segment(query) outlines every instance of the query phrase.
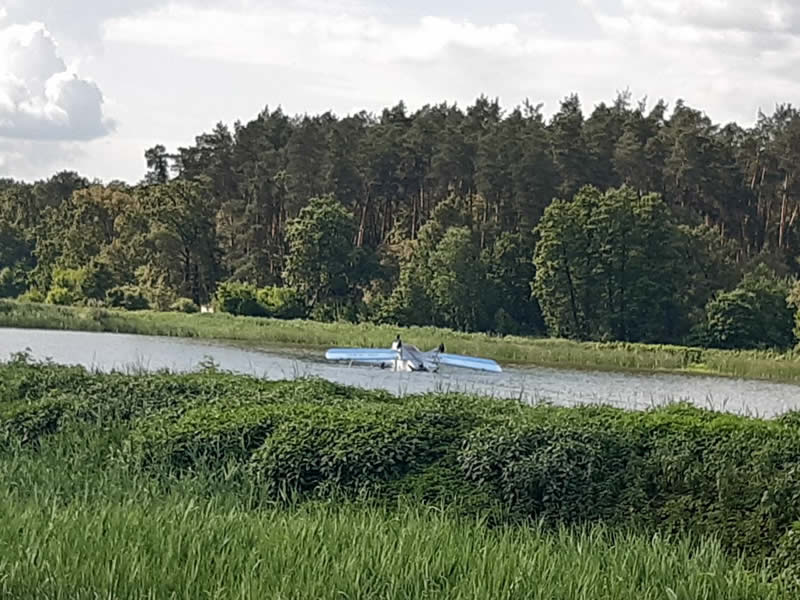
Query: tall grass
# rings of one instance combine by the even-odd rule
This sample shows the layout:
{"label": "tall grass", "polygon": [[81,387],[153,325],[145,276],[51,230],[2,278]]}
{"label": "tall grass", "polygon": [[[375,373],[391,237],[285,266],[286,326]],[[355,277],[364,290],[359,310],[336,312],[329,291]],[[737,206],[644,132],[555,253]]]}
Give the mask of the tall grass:
{"label": "tall grass", "polygon": [[[0,445],[0,599],[86,600],[99,598],[332,599],[402,598],[615,600],[620,599],[787,599],[796,597],[768,565],[736,556],[713,537],[647,533],[653,530],[635,525],[554,526],[554,522],[517,525],[489,520],[489,513],[464,511],[457,501],[424,503],[411,491],[387,500],[332,494],[296,503],[272,497],[240,462],[220,460],[179,470],[164,462],[142,471],[130,459],[126,442],[138,427],[163,419],[167,430],[192,434],[174,420],[195,406],[219,407],[218,415],[231,417],[236,406],[306,405],[293,424],[322,413],[341,414],[354,425],[342,432],[339,420],[320,422],[337,435],[301,437],[303,428],[290,427],[280,465],[294,472],[293,461],[308,470],[356,460],[368,473],[389,462],[403,445],[391,445],[377,464],[367,462],[386,428],[379,421],[359,420],[366,404],[379,405],[378,415],[403,410],[407,401],[323,382],[269,382],[220,374],[127,376],[90,374],[79,369],[21,364],[0,365],[0,427],[6,423],[4,415],[27,411],[28,417],[17,424],[32,433],[39,430],[42,402],[70,400],[79,411],[39,436],[13,436]],[[527,450],[510,436],[520,415],[533,409],[470,398],[419,397],[436,409],[422,421],[444,432],[435,446],[465,447],[459,440],[471,428],[483,436],[501,435],[523,459]],[[597,409],[552,409],[569,421],[596,418],[599,429],[581,430],[587,443],[614,424],[607,413]],[[676,407],[658,417],[660,429],[674,427],[670,413],[698,427],[714,414]],[[738,417],[725,417],[722,429],[749,449],[745,428],[759,423]],[[297,443],[318,449],[342,438],[350,442],[313,465]],[[446,462],[415,482],[421,487],[456,482]],[[587,446],[576,462],[550,472],[582,481],[581,464],[591,449]],[[566,436],[557,435],[553,444],[534,455],[556,457]],[[405,427],[403,437],[422,444],[418,429]],[[201,419],[194,425],[211,431],[215,423]],[[464,417],[461,424],[446,418],[453,410]],[[476,445],[473,457],[491,456]],[[558,484],[549,492],[558,503]],[[778,432],[781,424],[762,426]],[[204,445],[189,434],[187,442]],[[536,463],[525,468],[533,476]],[[492,449],[502,445],[486,439]]]}
{"label": "tall grass", "polygon": [[466,518],[443,508],[424,507],[401,500],[395,505],[354,504],[337,500],[293,506],[251,505],[247,493],[218,479],[152,480],[123,469],[103,469],[104,460],[122,432],[73,431],[47,440],[38,451],[18,448],[0,452],[0,598],[11,600],[45,599],[56,600],[170,598],[261,599],[502,599],[557,598],[564,600],[673,599],[780,600],[794,597],[764,571],[749,571],[742,562],[728,556],[714,539],[670,538],[598,526],[552,530],[541,526],[488,528],[480,518]]}
{"label": "tall grass", "polygon": [[171,497],[143,503],[137,501],[58,504],[0,502],[0,598],[15,599],[173,598],[260,599],[408,599],[441,598],[466,599],[558,598],[565,600],[673,599],[776,599],[792,597],[761,574],[750,574],[737,562],[726,558],[716,543],[705,541],[696,546],[685,540],[674,541],[612,532],[599,527],[583,531],[548,534],[536,529],[489,531],[480,522],[454,519],[442,513],[410,507],[394,510],[327,505],[294,510],[242,512],[213,501],[198,502],[186,497]]}
{"label": "tall grass", "polygon": [[465,333],[431,327],[399,327],[369,324],[327,323],[299,320],[290,321],[219,314],[192,314],[118,311],[105,309],[28,304],[0,300],[0,327],[33,328],[124,333],[237,341],[251,344],[293,346],[320,348],[334,346],[387,347],[398,333],[422,349],[435,348],[443,341],[450,352],[487,357],[509,364],[582,369],[680,372],[785,381],[800,381],[800,353],[789,352],[709,350],[679,346],[623,343],[583,343],[559,339],[547,339]]}

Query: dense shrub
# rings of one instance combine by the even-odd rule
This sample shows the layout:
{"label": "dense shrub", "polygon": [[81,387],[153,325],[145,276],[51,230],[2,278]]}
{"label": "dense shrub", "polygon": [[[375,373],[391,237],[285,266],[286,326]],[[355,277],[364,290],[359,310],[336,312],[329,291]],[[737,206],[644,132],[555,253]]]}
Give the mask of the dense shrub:
{"label": "dense shrub", "polygon": [[27,280],[25,272],[20,269],[9,267],[4,267],[0,269],[0,298],[15,298],[24,292],[27,286]]}
{"label": "dense shrub", "polygon": [[17,298],[19,302],[28,303],[44,303],[46,299],[46,295],[40,290],[36,288],[31,288]]}
{"label": "dense shrub", "polygon": [[793,330],[794,324],[794,314],[787,300],[791,291],[788,283],[780,279],[763,267],[747,275],[736,289],[719,295],[708,304],[706,314],[705,344],[711,347],[726,349],[774,348],[783,349],[791,347],[795,341]]}
{"label": "dense shrub", "polygon": [[617,519],[629,515],[631,506],[647,504],[641,484],[642,454],[636,442],[636,436],[614,425],[620,414],[602,409],[563,409],[545,407],[533,409],[525,418],[490,423],[471,432],[460,456],[461,466],[467,479],[491,485],[501,501],[514,507],[515,511],[525,516],[542,517],[572,522],[596,519]]}
{"label": "dense shrub", "polygon": [[174,420],[158,416],[146,422],[131,434],[126,447],[127,457],[134,462],[145,466],[154,464],[160,467],[166,465],[179,470],[186,469],[202,461],[214,460],[223,462],[233,460],[246,461],[255,449],[259,447],[272,429],[280,415],[280,408],[270,404],[255,404],[232,407],[223,404],[201,406],[190,409],[178,418]]}
{"label": "dense shrub", "polygon": [[284,319],[296,319],[304,317],[306,314],[305,306],[302,298],[296,290],[285,287],[273,287],[260,288],[257,293],[258,302],[264,307],[268,315],[275,318]]}
{"label": "dense shrub", "polygon": [[192,300],[188,298],[181,298],[170,305],[170,310],[174,312],[179,312],[183,313],[190,314],[198,313],[200,310],[199,306]]}
{"label": "dense shrub", "polygon": [[53,271],[51,287],[48,296],[48,302],[54,304],[83,304],[91,300],[98,301],[104,299],[108,291],[113,286],[113,275],[108,265],[102,262],[94,260],[89,264],[80,268],[57,268]]}
{"label": "dense shrub", "polygon": [[800,430],[791,426],[680,407],[643,413],[630,413],[612,408],[534,409],[526,418],[486,426],[471,432],[460,460],[467,478],[489,484],[498,496],[521,514],[563,521],[612,520],[629,517],[661,529],[718,535],[730,548],[761,557],[770,554],[778,537],[800,514]]}
{"label": "dense shrub", "polygon": [[251,468],[268,488],[311,492],[321,485],[356,491],[399,478],[408,473],[422,470],[445,453],[457,430],[458,417],[417,406],[367,406],[346,409],[324,406],[298,413],[280,423],[252,459]]}
{"label": "dense shrub", "polygon": [[263,317],[267,316],[266,308],[258,301],[257,296],[258,291],[255,285],[247,283],[237,282],[227,282],[219,285],[216,292],[213,303],[216,311],[228,313],[239,316],[256,316]]}
{"label": "dense shrub", "polygon": [[74,292],[65,287],[57,286],[53,286],[49,290],[45,299],[45,303],[62,306],[71,305],[78,302],[79,296]]}
{"label": "dense shrub", "polygon": [[141,289],[136,286],[118,286],[109,290],[106,297],[106,304],[111,307],[120,308],[132,311],[143,310],[147,310],[150,306],[148,301]]}
{"label": "dense shrub", "polygon": [[791,589],[800,592],[800,521],[794,523],[790,529],[781,537],[776,552],[769,562],[770,569],[781,577],[783,583]]}
{"label": "dense shrub", "polygon": [[306,312],[302,297],[294,289],[283,287],[273,287],[257,288],[254,284],[238,282],[229,282],[221,284],[218,288],[214,298],[214,307],[219,311],[241,316],[269,317],[283,319],[292,319],[304,317]]}
{"label": "dense shrub", "polygon": [[446,497],[477,510],[500,507],[502,519],[541,519],[550,524],[594,522],[629,523],[666,533],[685,532],[718,537],[731,552],[740,552],[754,560],[769,559],[781,573],[796,573],[795,523],[800,521],[800,427],[794,414],[770,421],[717,413],[683,404],[642,412],[595,406],[584,407],[524,406],[519,403],[458,395],[429,394],[402,398],[314,379],[278,382],[211,372],[183,375],[90,374],[82,369],[33,364],[21,356],[0,367],[0,441],[33,444],[42,436],[56,434],[68,421],[81,427],[130,425],[122,456],[132,465],[147,466],[156,471],[225,473],[233,463],[242,477],[257,478],[259,488],[274,498],[285,492],[320,495],[371,491],[386,499],[410,492],[431,500]]}
{"label": "dense shrub", "polygon": [[51,396],[46,396],[33,402],[21,401],[0,404],[0,447],[13,443],[28,444],[37,443],[42,436],[54,433],[59,430],[66,415],[78,408],[80,402],[75,396],[58,394]]}

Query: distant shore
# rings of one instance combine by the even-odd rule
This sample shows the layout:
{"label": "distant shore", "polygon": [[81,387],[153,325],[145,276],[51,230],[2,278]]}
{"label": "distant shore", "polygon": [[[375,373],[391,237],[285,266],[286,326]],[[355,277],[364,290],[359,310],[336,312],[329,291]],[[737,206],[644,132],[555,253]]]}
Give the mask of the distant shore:
{"label": "distant shore", "polygon": [[465,333],[431,327],[400,327],[384,325],[318,322],[302,320],[289,321],[252,317],[237,317],[226,314],[187,314],[145,311],[133,312],[95,308],[29,304],[3,300],[0,304],[0,327],[106,332],[235,341],[256,344],[324,348],[332,346],[368,347],[387,347],[398,333],[410,342],[426,350],[444,343],[449,352],[491,358],[503,364],[594,370],[685,373],[792,382],[800,382],[800,354],[763,351],[727,351],[663,345],[576,342],[567,340]]}

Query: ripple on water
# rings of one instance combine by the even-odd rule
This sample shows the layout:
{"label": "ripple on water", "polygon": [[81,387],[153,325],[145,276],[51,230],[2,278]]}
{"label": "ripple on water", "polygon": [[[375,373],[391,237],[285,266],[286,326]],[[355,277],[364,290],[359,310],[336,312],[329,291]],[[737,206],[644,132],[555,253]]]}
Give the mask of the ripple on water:
{"label": "ripple on water", "polygon": [[29,349],[35,360],[51,359],[59,364],[75,364],[96,370],[149,371],[166,369],[178,372],[192,371],[211,361],[222,370],[272,379],[289,379],[308,376],[320,377],[340,383],[372,389],[383,389],[401,395],[434,391],[475,393],[503,398],[517,398],[529,402],[549,402],[566,405],[601,403],[632,409],[642,409],[671,402],[684,401],[708,408],[762,417],[771,417],[793,409],[800,409],[800,386],[773,382],[704,376],[620,373],[529,367],[507,367],[502,374],[489,374],[457,369],[444,369],[439,373],[394,373],[367,366],[334,364],[324,360],[323,352],[280,348],[244,348],[213,341],[118,334],[0,328],[0,361],[9,358],[11,354]]}

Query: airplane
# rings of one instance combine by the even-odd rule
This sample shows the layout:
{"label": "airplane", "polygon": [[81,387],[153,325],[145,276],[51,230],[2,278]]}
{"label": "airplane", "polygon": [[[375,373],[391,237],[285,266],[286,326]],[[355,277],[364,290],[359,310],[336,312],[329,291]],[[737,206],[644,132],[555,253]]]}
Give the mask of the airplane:
{"label": "airplane", "polygon": [[498,373],[502,373],[502,368],[493,360],[445,353],[444,343],[434,350],[426,352],[420,351],[416,346],[403,343],[398,334],[390,349],[352,348],[331,348],[326,353],[326,359],[333,361],[344,361],[378,365],[383,369],[390,368],[394,372],[437,372],[441,365]]}

